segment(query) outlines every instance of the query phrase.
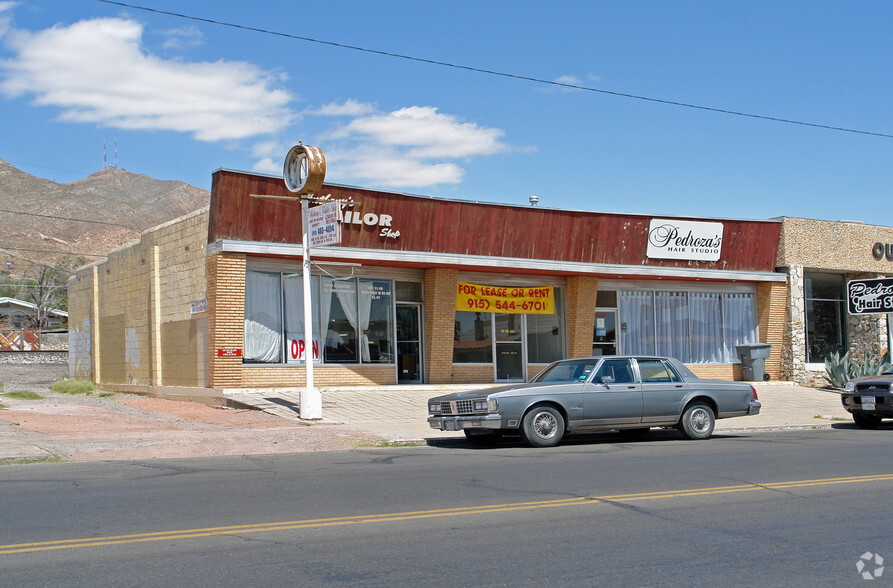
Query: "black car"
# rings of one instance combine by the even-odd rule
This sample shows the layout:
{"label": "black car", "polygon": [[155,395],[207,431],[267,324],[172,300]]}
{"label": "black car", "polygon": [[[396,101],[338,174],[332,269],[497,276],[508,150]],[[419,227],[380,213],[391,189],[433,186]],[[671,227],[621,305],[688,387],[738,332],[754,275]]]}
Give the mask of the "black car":
{"label": "black car", "polygon": [[893,367],[879,376],[867,376],[854,379],[847,383],[841,396],[841,400],[844,408],[853,415],[854,421],[858,427],[870,429],[876,428],[884,418],[893,418],[893,394],[890,389],[893,384]]}

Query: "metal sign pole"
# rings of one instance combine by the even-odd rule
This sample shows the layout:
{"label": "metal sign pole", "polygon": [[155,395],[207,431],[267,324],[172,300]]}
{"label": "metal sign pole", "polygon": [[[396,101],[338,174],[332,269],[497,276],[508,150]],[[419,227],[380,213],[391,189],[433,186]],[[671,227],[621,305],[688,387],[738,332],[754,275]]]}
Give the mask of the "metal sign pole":
{"label": "metal sign pole", "polygon": [[309,208],[307,198],[302,198],[302,239],[303,261],[302,273],[304,308],[304,335],[305,357],[305,372],[306,384],[304,392],[300,396],[300,418],[305,419],[322,419],[322,412],[321,393],[314,387],[313,372],[313,334],[312,321],[310,252],[308,230],[308,212]]}
{"label": "metal sign pole", "polygon": [[326,166],[323,152],[318,147],[306,146],[299,142],[297,146],[292,147],[286,156],[283,171],[283,178],[289,191],[299,195],[301,199],[303,300],[304,306],[304,345],[306,386],[300,397],[300,419],[322,419],[321,393],[314,387],[313,376],[313,340],[311,290],[310,244],[309,231],[309,198],[323,186]]}
{"label": "metal sign pole", "polygon": [[893,362],[893,331],[891,331],[891,313],[886,314],[887,328],[887,348],[890,360]]}

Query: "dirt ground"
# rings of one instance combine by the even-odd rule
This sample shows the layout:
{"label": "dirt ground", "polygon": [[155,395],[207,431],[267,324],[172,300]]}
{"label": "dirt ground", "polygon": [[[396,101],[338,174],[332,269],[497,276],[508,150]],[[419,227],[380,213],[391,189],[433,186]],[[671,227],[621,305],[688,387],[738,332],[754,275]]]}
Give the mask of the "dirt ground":
{"label": "dirt ground", "polygon": [[[215,408],[196,403],[165,400],[130,394],[109,394],[99,390],[87,395],[69,395],[50,391],[51,384],[67,374],[67,366],[0,365],[0,451],[0,461],[25,459],[30,457],[57,458],[73,461],[118,460],[306,452],[352,449],[374,445],[382,439],[366,432],[353,431],[335,423],[307,423],[282,418],[253,410]],[[42,398],[37,400],[17,399],[9,395],[18,390],[38,393]]]}

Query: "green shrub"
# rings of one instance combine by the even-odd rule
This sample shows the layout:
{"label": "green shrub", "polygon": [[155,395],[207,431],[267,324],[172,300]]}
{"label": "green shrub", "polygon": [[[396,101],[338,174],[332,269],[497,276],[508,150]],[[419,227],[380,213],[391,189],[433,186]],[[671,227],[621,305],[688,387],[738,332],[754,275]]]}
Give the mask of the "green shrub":
{"label": "green shrub", "polygon": [[865,353],[863,359],[851,359],[848,352],[841,357],[836,351],[825,361],[826,372],[822,377],[834,388],[844,388],[847,382],[855,378],[866,376],[880,375],[891,368],[889,351],[882,355],[875,349],[869,353]]}
{"label": "green shrub", "polygon": [[12,398],[24,400],[38,400],[44,398],[40,394],[30,391],[13,391],[2,394],[8,398]]}
{"label": "green shrub", "polygon": [[58,393],[75,395],[78,394],[88,394],[93,392],[97,387],[92,381],[63,378],[63,379],[57,381],[51,386],[51,390]]}

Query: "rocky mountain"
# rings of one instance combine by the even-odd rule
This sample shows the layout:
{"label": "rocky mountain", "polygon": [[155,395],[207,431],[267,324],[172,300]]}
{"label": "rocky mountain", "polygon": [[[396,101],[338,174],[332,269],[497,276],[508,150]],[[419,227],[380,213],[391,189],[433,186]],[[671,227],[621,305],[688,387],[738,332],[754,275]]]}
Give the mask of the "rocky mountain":
{"label": "rocky mountain", "polygon": [[[15,273],[21,273],[32,263],[55,265],[61,261],[81,258],[85,263],[104,257],[110,249],[138,239],[142,231],[208,205],[210,198],[209,192],[178,181],[164,181],[114,168],[103,169],[82,180],[60,184],[22,172],[0,158],[0,256],[15,263]],[[4,263],[0,260],[0,269],[5,270]]]}

